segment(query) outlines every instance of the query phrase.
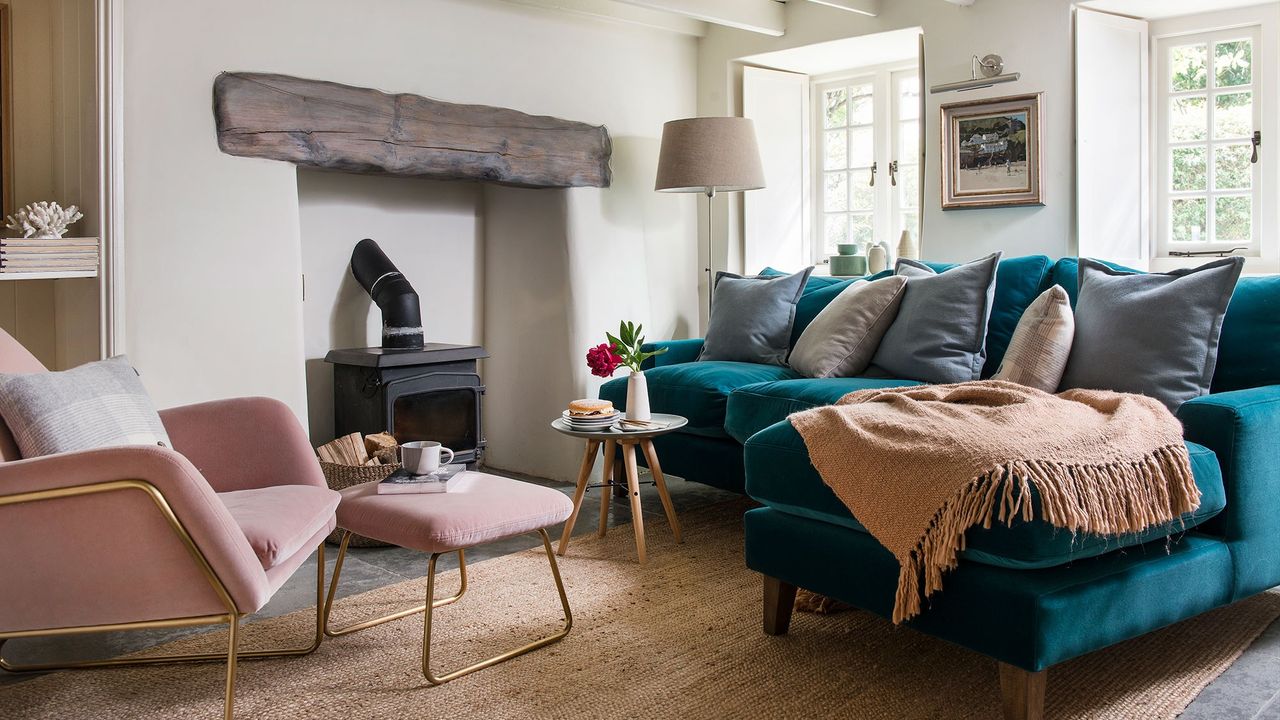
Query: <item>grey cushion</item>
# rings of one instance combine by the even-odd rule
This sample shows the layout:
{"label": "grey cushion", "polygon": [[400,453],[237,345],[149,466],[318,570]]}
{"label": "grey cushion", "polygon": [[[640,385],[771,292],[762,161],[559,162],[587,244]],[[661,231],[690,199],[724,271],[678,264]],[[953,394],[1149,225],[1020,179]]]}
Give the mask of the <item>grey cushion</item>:
{"label": "grey cushion", "polygon": [[812,271],[811,267],[791,275],[746,277],[723,272],[717,274],[711,312],[700,360],[736,361],[785,366],[790,344],[790,336],[796,313],[796,304]]}
{"label": "grey cushion", "polygon": [[857,376],[866,370],[884,335],[895,319],[907,282],[904,276],[893,276],[870,282],[856,282],[847,287],[821,311],[806,328],[797,341],[789,360],[791,367],[802,375],[817,378]]}
{"label": "grey cushion", "polygon": [[1222,321],[1243,266],[1243,258],[1233,257],[1214,261],[1193,269],[1181,269],[1166,273],[1126,273],[1085,258],[1080,259],[1075,338],[1061,386],[1065,388],[1093,388],[1145,394],[1159,400],[1174,411],[1186,400],[1208,393],[1215,367]]}
{"label": "grey cushion", "polygon": [[995,254],[937,273],[922,263],[902,259],[898,260],[895,272],[908,280],[897,317],[886,333],[873,359],[874,366],[885,376],[934,383],[955,383],[979,379],[986,356],[985,341],[993,300],[997,268],[1001,254]]}
{"label": "grey cushion", "polygon": [[113,446],[171,444],[162,422],[136,372],[123,355],[106,360],[89,363],[68,371],[27,374],[0,374],[0,414],[12,433],[24,458]]}

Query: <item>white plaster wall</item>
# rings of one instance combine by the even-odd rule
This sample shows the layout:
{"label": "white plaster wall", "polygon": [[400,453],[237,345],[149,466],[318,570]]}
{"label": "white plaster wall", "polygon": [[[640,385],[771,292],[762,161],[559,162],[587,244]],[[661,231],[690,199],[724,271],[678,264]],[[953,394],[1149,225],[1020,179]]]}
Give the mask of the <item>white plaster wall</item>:
{"label": "white plaster wall", "polygon": [[[581,448],[545,427],[567,400],[595,393],[581,355],[623,316],[647,324],[655,337],[685,333],[696,320],[695,215],[691,198],[659,195],[651,189],[662,122],[695,114],[696,45],[693,38],[490,0],[372,0],[356,4],[334,0],[126,0],[124,22],[126,305],[129,352],[160,406],[250,393],[279,397],[307,418],[306,359],[319,350],[308,350],[305,332],[313,309],[300,301],[304,246],[314,233],[347,243],[346,231],[314,226],[309,199],[299,209],[297,172],[287,164],[222,155],[217,149],[210,104],[212,78],[222,69],[276,72],[438,97],[449,101],[498,105],[608,126],[615,142],[613,188],[558,191],[484,190],[480,222],[488,245],[481,253],[486,271],[484,288],[482,336],[494,359],[485,365],[487,427],[492,465],[559,477],[570,476]],[[566,331],[540,331],[530,288],[559,288],[575,301],[559,308]],[[428,221],[417,216],[396,227],[422,228]]]}
{"label": "white plaster wall", "polygon": [[[734,59],[747,55],[871,33],[917,26],[924,28],[926,85],[969,78],[971,56],[997,53],[1004,57],[1006,71],[1022,73],[1020,81],[962,93],[928,94],[925,116],[927,160],[922,240],[924,258],[942,261],[967,261],[1001,249],[1008,256],[1042,253],[1056,258],[1074,252],[1073,167],[1073,87],[1071,2],[1067,0],[982,0],[971,7],[960,7],[936,0],[896,0],[882,3],[880,16],[872,18],[808,2],[786,3],[787,33],[777,38],[715,26],[701,43],[699,59],[699,114],[738,114],[741,72],[734,73]],[[1043,137],[1044,207],[940,210],[940,103],[1043,91]],[[735,268],[741,256],[740,195],[729,195],[729,201],[718,205],[717,263]]]}

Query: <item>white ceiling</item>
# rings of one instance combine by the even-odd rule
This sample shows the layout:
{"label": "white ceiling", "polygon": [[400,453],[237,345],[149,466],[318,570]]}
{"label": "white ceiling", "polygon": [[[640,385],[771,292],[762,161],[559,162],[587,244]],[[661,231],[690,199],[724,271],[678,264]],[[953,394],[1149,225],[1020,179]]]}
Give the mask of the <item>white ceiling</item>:
{"label": "white ceiling", "polygon": [[916,27],[836,40],[739,58],[742,62],[776,69],[812,75],[817,75],[917,58],[920,28]]}
{"label": "white ceiling", "polygon": [[1077,4],[1082,7],[1144,19],[1156,19],[1263,4],[1271,4],[1254,0],[1086,0]]}

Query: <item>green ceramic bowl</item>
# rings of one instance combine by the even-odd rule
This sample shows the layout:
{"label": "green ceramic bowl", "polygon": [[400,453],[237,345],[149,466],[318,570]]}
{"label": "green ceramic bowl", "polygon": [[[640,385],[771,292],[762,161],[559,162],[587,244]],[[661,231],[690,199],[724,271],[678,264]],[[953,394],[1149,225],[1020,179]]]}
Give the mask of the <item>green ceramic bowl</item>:
{"label": "green ceramic bowl", "polygon": [[859,246],[855,243],[851,243],[847,244],[838,244],[837,248],[839,256],[853,256],[859,254]]}

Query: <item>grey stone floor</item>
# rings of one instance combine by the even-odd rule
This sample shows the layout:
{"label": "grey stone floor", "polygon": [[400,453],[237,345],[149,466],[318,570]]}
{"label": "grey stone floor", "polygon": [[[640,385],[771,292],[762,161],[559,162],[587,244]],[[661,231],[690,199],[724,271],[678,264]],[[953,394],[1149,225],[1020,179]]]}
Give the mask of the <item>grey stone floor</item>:
{"label": "grey stone floor", "polygon": [[[1280,621],[1268,628],[1224,674],[1211,683],[1180,717],[1184,720],[1280,720]],[[5,652],[19,662],[45,662],[69,659],[102,658],[137,651],[208,629],[194,629],[107,634],[14,642]],[[362,548],[349,551],[337,596],[344,597],[426,575],[426,555],[398,548]],[[315,557],[305,563],[261,612],[249,618],[249,623],[314,606],[315,592]],[[734,500],[737,495],[669,476],[669,489],[678,513]],[[467,551],[468,562],[472,564],[539,545],[537,536],[522,536]],[[642,504],[645,515],[662,516],[662,508],[653,485],[642,486]],[[609,523],[613,526],[630,523],[630,512],[626,499],[613,499]],[[555,488],[571,496],[572,485],[513,473],[490,471]],[[596,512],[586,512],[573,532],[575,537],[594,532]],[[0,686],[27,680],[33,675],[15,675],[0,671]],[[337,552],[331,545],[326,551],[326,579],[330,577]],[[456,556],[441,558],[440,569],[456,568]],[[594,508],[599,495],[589,495],[587,508]],[[558,540],[560,528],[548,529],[554,541]],[[245,631],[246,643],[252,643],[252,626]]]}

